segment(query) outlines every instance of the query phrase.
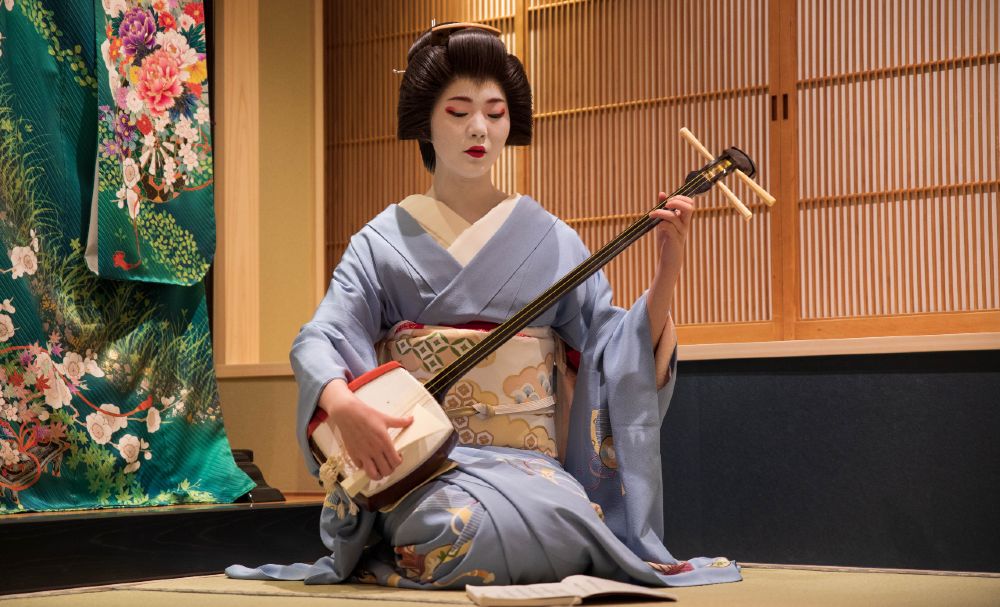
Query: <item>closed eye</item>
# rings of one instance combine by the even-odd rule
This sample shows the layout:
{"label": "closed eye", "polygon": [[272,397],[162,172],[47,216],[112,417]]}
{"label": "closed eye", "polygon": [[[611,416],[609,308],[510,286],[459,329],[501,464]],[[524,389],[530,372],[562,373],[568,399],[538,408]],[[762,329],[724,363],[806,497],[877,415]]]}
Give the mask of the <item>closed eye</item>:
{"label": "closed eye", "polygon": [[502,118],[505,114],[505,112],[506,111],[494,114],[488,114],[488,116],[492,119],[498,119]]}
{"label": "closed eye", "polygon": [[446,111],[451,115],[457,117],[463,117],[467,116],[468,113],[459,112],[450,108],[446,109]]}

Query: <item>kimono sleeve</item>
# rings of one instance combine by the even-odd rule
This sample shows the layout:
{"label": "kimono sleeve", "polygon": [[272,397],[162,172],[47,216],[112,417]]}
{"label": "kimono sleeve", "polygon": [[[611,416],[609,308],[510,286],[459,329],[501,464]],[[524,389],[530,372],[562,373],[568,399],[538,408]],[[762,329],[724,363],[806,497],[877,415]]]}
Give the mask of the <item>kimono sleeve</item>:
{"label": "kimono sleeve", "polygon": [[298,384],[297,435],[307,466],[312,474],[318,474],[318,468],[309,450],[306,432],[308,424],[317,406],[319,397],[324,387],[334,379],[350,380],[375,367],[377,362],[374,346],[382,334],[382,288],[376,276],[374,260],[366,239],[355,236],[352,240],[335,270],[327,293],[310,321],[303,326],[293,343],[290,355],[291,364]]}
{"label": "kimono sleeve", "polygon": [[[646,560],[668,564],[673,558],[663,545],[663,492],[659,444],[660,428],[672,395],[676,376],[676,352],[670,353],[666,385],[658,388],[656,361],[650,330],[645,293],[627,310],[613,305],[611,288],[603,272],[598,272],[560,302],[556,330],[567,343],[581,352],[580,366],[575,384],[567,441],[566,468],[586,488],[591,499],[602,507],[608,525],[627,546]],[[575,255],[585,258],[588,254],[584,245],[577,239]]]}

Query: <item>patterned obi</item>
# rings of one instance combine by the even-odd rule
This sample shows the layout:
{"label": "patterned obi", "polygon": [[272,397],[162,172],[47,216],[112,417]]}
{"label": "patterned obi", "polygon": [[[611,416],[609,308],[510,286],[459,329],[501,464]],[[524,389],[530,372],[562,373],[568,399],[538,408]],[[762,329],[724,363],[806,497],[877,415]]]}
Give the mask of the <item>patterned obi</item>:
{"label": "patterned obi", "polygon": [[[553,371],[557,355],[562,355],[561,342],[550,328],[527,328],[509,340],[450,388],[444,399],[443,407],[457,430],[461,444],[472,446],[503,446],[536,451],[557,458],[555,419],[556,401]],[[424,383],[487,336],[493,326],[481,323],[456,327],[432,326],[405,321],[396,325],[377,347],[379,362],[397,361],[417,379]]]}

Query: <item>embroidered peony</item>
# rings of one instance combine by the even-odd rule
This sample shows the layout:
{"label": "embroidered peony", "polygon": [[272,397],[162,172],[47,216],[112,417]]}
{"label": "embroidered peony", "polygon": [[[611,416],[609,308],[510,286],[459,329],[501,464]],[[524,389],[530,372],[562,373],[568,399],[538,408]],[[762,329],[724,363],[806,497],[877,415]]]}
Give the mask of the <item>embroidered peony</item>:
{"label": "embroidered peony", "polygon": [[14,280],[24,275],[34,275],[38,268],[38,263],[34,252],[29,246],[20,247],[14,246],[10,253],[10,258],[13,264],[13,270],[11,276]]}
{"label": "embroidered peony", "polygon": [[175,31],[167,31],[156,33],[156,42],[160,48],[170,54],[177,62],[178,66],[182,69],[195,64],[198,60],[198,55],[196,51],[191,48],[186,37],[180,33]]}
{"label": "embroidered peony", "polygon": [[119,36],[122,41],[124,50],[127,56],[133,56],[141,51],[145,51],[151,48],[155,40],[156,24],[154,17],[150,12],[142,8],[134,7],[126,12],[119,27]]}
{"label": "embroidered peony", "polygon": [[138,76],[137,90],[140,96],[147,104],[153,114],[159,115],[174,105],[175,100],[182,92],[179,67],[176,59],[167,51],[160,49],[143,59]]}

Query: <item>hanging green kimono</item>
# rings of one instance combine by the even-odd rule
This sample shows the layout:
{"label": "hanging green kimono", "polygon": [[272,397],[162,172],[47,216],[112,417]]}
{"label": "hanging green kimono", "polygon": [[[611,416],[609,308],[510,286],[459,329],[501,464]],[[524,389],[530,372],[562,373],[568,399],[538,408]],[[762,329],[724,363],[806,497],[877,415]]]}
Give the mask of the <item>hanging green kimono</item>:
{"label": "hanging green kimono", "polygon": [[234,464],[221,419],[202,278],[214,251],[211,142],[209,132],[204,14],[201,2],[46,2],[39,0],[1,0],[0,5],[0,359],[0,512],[233,501],[254,485]]}

